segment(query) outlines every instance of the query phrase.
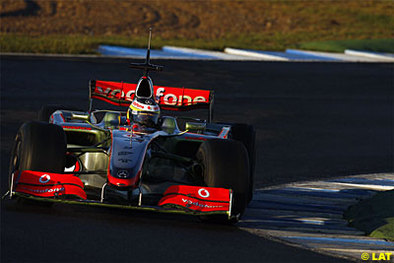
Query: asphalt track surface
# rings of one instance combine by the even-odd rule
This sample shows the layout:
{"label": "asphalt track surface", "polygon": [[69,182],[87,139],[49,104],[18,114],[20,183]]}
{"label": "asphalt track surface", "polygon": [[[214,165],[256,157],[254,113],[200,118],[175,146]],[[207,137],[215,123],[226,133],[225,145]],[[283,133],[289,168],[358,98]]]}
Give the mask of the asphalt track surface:
{"label": "asphalt track surface", "polygon": [[[166,64],[165,72],[151,74],[156,85],[215,89],[215,120],[250,123],[255,125],[257,132],[257,153],[256,186],[260,187],[296,181],[320,179],[366,173],[393,172],[393,64],[361,63],[302,63],[268,62],[170,61],[155,60],[156,64]],[[210,262],[342,262],[340,259],[289,246],[245,232],[235,227],[201,223],[194,218],[75,206],[56,205],[51,209],[32,206],[20,206],[12,202],[1,202],[1,262],[180,262],[197,261]],[[13,138],[22,122],[36,118],[36,113],[42,104],[55,103],[87,108],[88,88],[89,79],[137,82],[140,73],[127,68],[128,59],[80,59],[1,56],[1,192],[6,192],[9,155]]]}

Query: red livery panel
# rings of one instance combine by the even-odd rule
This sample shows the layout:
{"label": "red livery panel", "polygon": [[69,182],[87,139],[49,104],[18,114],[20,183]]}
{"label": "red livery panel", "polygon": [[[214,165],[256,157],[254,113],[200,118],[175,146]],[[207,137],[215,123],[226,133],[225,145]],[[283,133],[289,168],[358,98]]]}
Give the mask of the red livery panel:
{"label": "red livery panel", "polygon": [[[177,87],[170,87],[154,86],[154,96],[163,110],[187,110],[197,108],[208,108],[212,100],[212,92],[208,90],[193,89],[189,89]],[[91,98],[99,99],[118,106],[129,106],[134,97],[135,91],[137,85],[123,82],[116,82],[102,81],[96,80],[98,81],[92,81],[90,87],[90,94]]]}
{"label": "red livery panel", "polygon": [[73,175],[69,174],[60,174],[43,172],[31,171],[22,171],[19,179],[15,180],[16,182],[15,192],[19,192],[41,197],[53,197],[65,195],[71,195],[76,196],[82,199],[86,199],[87,197],[85,192],[83,189],[83,184],[81,180],[77,177]]}
{"label": "red livery panel", "polygon": [[230,211],[230,191],[232,190],[221,188],[204,187],[179,185],[177,186],[171,186],[165,191],[164,196],[160,201],[158,205],[163,207],[168,206],[183,207],[187,209],[202,212]]}

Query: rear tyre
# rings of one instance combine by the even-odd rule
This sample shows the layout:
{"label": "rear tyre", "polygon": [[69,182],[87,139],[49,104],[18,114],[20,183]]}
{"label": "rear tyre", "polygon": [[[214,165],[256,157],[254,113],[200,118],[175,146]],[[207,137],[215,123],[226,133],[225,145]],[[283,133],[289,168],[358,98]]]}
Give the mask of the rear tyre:
{"label": "rear tyre", "polygon": [[242,215],[247,205],[247,199],[249,195],[249,166],[248,155],[246,149],[242,143],[233,140],[213,139],[202,143],[197,153],[197,159],[201,164],[202,168],[203,180],[208,187],[220,187],[234,190],[233,191],[233,196],[232,215],[237,215],[230,222],[226,216],[202,216],[201,219],[205,221],[236,223]]}
{"label": "rear tyre", "polygon": [[11,154],[9,169],[9,182],[11,188],[11,183],[12,173],[19,171],[28,170],[58,173],[64,172],[66,151],[66,139],[63,129],[59,126],[52,124],[41,122],[29,122],[23,124],[20,128],[15,138],[14,145]]}

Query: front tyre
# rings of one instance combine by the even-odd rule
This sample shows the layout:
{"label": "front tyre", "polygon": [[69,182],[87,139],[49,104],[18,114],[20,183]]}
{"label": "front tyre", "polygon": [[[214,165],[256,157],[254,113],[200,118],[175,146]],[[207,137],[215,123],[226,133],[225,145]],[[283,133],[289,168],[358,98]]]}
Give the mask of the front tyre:
{"label": "front tyre", "polygon": [[250,179],[249,187],[248,204],[253,198],[254,184],[255,162],[256,155],[255,142],[256,132],[253,126],[251,125],[240,123],[232,124],[230,137],[231,139],[239,141],[243,143],[247,150],[249,159],[249,163]]}
{"label": "front tyre", "polygon": [[[247,150],[244,145],[240,142],[232,140],[214,139],[202,143],[197,153],[197,159],[200,163],[202,167],[202,176],[207,187],[219,187],[233,190],[233,195],[232,214],[237,217],[230,223],[235,223],[242,215],[247,205],[248,196],[250,195],[249,190],[249,163]],[[228,222],[227,217],[209,216],[202,216],[201,219],[205,221],[213,221]]]}
{"label": "front tyre", "polygon": [[15,138],[14,145],[11,154],[9,169],[9,182],[11,187],[12,172],[20,172],[24,170],[40,171],[47,172],[60,173],[64,172],[66,151],[66,138],[63,129],[59,126],[42,122],[29,122],[22,124]]}

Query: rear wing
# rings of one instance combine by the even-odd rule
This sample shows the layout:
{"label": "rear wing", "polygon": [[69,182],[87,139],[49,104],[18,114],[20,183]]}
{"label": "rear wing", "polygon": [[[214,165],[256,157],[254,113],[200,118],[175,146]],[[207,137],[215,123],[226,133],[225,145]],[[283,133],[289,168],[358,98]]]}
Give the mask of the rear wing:
{"label": "rear wing", "polygon": [[[172,87],[154,86],[154,95],[156,100],[162,109],[174,111],[185,111],[197,109],[209,109],[208,121],[211,122],[213,112],[214,92],[209,90],[195,89],[189,89],[181,87]],[[138,84],[133,84],[121,82],[115,82],[95,80],[91,80],[89,83],[89,98],[90,100],[89,113],[92,109],[92,105],[93,99],[96,99],[104,101],[113,105],[128,107],[133,99],[137,85]]]}

